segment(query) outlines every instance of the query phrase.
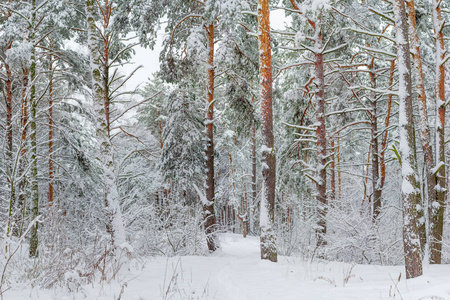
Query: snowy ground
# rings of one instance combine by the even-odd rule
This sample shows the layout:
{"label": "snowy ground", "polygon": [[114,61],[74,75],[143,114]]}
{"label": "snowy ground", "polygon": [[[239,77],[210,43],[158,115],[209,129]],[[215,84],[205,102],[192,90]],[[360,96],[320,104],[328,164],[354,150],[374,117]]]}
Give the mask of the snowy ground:
{"label": "snowy ground", "polygon": [[161,257],[149,259],[143,267],[137,268],[138,263],[129,265],[129,271],[123,272],[118,280],[108,285],[84,286],[70,296],[66,290],[42,290],[26,288],[8,291],[4,296],[4,300],[39,299],[47,300],[52,299],[64,300],[75,299],[98,299],[115,300],[123,287],[122,300],[189,299],[244,300],[248,299],[263,300],[267,299],[274,300],[303,299],[308,300],[331,299],[335,300],[348,299],[362,300],[367,299],[396,299],[433,300],[450,299],[450,265],[425,266],[425,276],[405,281],[403,266],[389,267],[358,265],[320,261],[306,262],[294,257],[280,257],[278,264],[260,260],[258,239],[254,237],[243,239],[240,235],[224,234],[221,238],[221,250],[210,257],[189,256],[168,258]]}

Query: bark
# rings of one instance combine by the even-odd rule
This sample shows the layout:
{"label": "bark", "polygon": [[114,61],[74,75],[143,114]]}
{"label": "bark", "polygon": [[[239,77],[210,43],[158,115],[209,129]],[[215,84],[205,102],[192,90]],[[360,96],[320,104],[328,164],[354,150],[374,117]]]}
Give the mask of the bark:
{"label": "bark", "polygon": [[[372,157],[372,197],[373,207],[372,220],[376,221],[380,213],[381,209],[381,193],[382,193],[380,180],[379,175],[379,159],[378,136],[377,109],[377,101],[375,92],[371,91],[370,95],[371,107],[371,133],[372,141],[371,139]],[[370,77],[372,88],[376,89],[376,77],[374,67],[374,59],[372,59],[370,66]]]}
{"label": "bark", "polygon": [[[31,158],[31,214],[33,221],[39,216],[39,194],[38,187],[37,154],[37,109],[36,86],[35,82],[36,76],[36,48],[33,46],[31,56],[30,79],[31,83],[30,96],[30,122]],[[29,253],[30,257],[36,257],[38,254],[37,250],[38,246],[38,222],[36,222],[31,229],[30,234],[30,244]],[[36,14],[34,11],[32,17],[32,24],[35,24]],[[32,0],[33,11],[36,6],[36,1]],[[34,44],[34,32],[32,32],[31,40]]]}
{"label": "bark", "polygon": [[340,208],[341,208],[341,204],[342,186],[341,167],[340,164],[341,160],[340,149],[340,138],[338,135],[337,140],[337,166],[338,184],[338,196]]}
{"label": "bark", "polygon": [[[316,180],[318,211],[319,216],[317,233],[317,246],[321,246],[326,244],[325,237],[327,229],[326,223],[326,219],[328,202],[326,192],[327,181],[326,174],[326,147],[327,143],[326,139],[325,116],[325,95],[324,72],[324,59],[322,51],[318,51],[315,55],[315,81],[317,86],[315,94],[316,104],[316,122],[318,123],[317,132],[317,146],[318,172]],[[315,41],[315,49],[323,49],[322,40],[320,20],[316,21],[314,28],[316,40]]]}
{"label": "bark", "polygon": [[396,34],[399,76],[399,119],[400,141],[400,154],[402,170],[402,192],[403,214],[403,239],[405,258],[406,278],[413,278],[422,275],[422,260],[417,206],[420,206],[421,201],[420,196],[420,188],[417,176],[417,167],[415,153],[415,141],[412,104],[412,91],[411,74],[410,51],[406,19],[405,0],[394,0],[394,11]]}
{"label": "bark", "polygon": [[331,206],[335,206],[336,191],[336,185],[335,181],[336,174],[335,176],[336,171],[335,156],[335,146],[334,137],[331,137],[330,140],[331,152],[332,150],[331,158],[330,173],[330,193],[331,191],[330,198],[330,204]]}
{"label": "bark", "polygon": [[214,143],[213,130],[214,108],[214,78],[215,74],[214,69],[214,26],[211,22],[206,28],[206,32],[208,44],[208,50],[207,95],[208,108],[206,115],[206,170],[206,196],[207,204],[204,205],[204,223],[207,239],[207,246],[210,251],[215,251],[218,247],[215,231],[216,231],[216,218],[214,209],[215,197],[214,165]]}
{"label": "bark", "polygon": [[[385,158],[387,142],[388,134],[388,129],[390,122],[391,111],[392,105],[392,94],[388,95],[387,111],[385,119],[385,130],[383,139],[381,143],[380,164],[380,178],[381,176],[380,186],[381,190],[384,186],[386,177],[386,169]],[[392,60],[391,62],[389,80],[389,90],[392,90],[393,80],[394,80],[395,64],[395,60]]]}
{"label": "bark", "polygon": [[48,112],[48,151],[49,155],[48,164],[48,174],[49,178],[48,191],[48,203],[49,207],[52,207],[54,202],[54,177],[53,154],[53,57],[50,53],[49,60],[50,60],[49,71],[49,94],[48,103],[49,107]]}
{"label": "bark", "polygon": [[[6,115],[6,122],[5,126],[6,132],[6,171],[7,179],[9,186],[9,198],[8,221],[6,233],[6,237],[9,238],[11,232],[17,231],[16,226],[13,221],[15,205],[15,181],[14,177],[15,169],[15,165],[13,159],[13,138],[12,115],[13,100],[12,85],[12,74],[10,66],[4,61],[4,65],[6,73],[5,85],[6,89],[5,93]],[[6,48],[7,50],[11,48],[13,42],[9,42]],[[7,20],[11,15],[11,11],[8,11],[7,16]],[[8,241],[5,248],[8,253]]]}
{"label": "bark", "polygon": [[9,237],[12,230],[14,230],[10,227],[17,224],[12,223],[13,213],[15,206],[15,193],[14,168],[13,153],[12,154],[13,146],[12,116],[12,73],[9,65],[5,64],[6,74],[5,87],[6,85],[6,127],[6,151],[7,179],[9,186],[9,199],[8,222],[6,236]]}
{"label": "bark", "polygon": [[[251,202],[254,206],[257,202],[257,171],[256,142],[256,124],[254,120],[253,119],[252,126],[252,202]],[[253,216],[253,212],[252,210],[252,214]]]}
{"label": "bark", "polygon": [[245,239],[248,233],[248,202],[246,185],[244,183],[244,195],[241,200],[242,214],[242,218],[241,216],[242,221],[243,231],[243,236]]}
{"label": "bark", "polygon": [[444,62],[446,51],[444,47],[443,26],[440,4],[443,1],[433,0],[433,20],[435,37],[436,51],[436,104],[437,112],[435,137],[436,135],[436,166],[434,171],[436,172],[436,184],[434,188],[436,192],[436,197],[429,207],[431,243],[430,252],[430,263],[440,264],[442,259],[442,241],[446,196],[446,180],[445,157],[445,114],[446,110],[445,103],[445,69]]}
{"label": "bark", "polygon": [[[416,88],[419,111],[420,127],[420,137],[422,144],[425,165],[427,194],[428,195],[426,203],[433,203],[436,196],[436,192],[434,188],[436,184],[436,178],[432,171],[433,167],[433,158],[432,149],[430,141],[430,132],[428,122],[427,103],[423,73],[421,54],[419,44],[419,39],[417,34],[415,8],[414,0],[408,0],[405,2],[407,10],[408,22],[410,35],[411,51],[414,64],[414,70],[416,82]],[[426,228],[424,212],[424,203],[422,203],[419,213],[420,227],[419,226],[421,247],[423,254],[426,244]]]}
{"label": "bark", "polygon": [[261,153],[262,155],[262,170],[263,186],[260,207],[260,228],[261,234],[260,239],[261,255],[261,259],[266,259],[276,263],[277,259],[277,252],[274,232],[273,230],[275,202],[275,191],[276,177],[275,171],[276,166],[274,145],[272,99],[273,90],[272,86],[273,82],[271,49],[269,0],[258,0],[258,27],[259,37],[260,89],[262,121],[261,127],[262,145]]}
{"label": "bark", "polygon": [[12,73],[10,67],[6,63],[5,67],[6,71],[6,78],[5,82],[6,90],[6,147],[8,163],[8,173],[10,185],[12,181],[12,171],[13,157],[12,153],[13,147],[13,142],[12,119],[12,107],[13,103],[12,102],[13,98],[12,87]]}
{"label": "bark", "polygon": [[27,95],[29,79],[29,69],[24,67],[22,77],[22,90],[21,109],[20,132],[21,136],[20,143],[20,154],[19,163],[18,178],[20,178],[18,185],[18,200],[17,202],[18,214],[15,222],[17,226],[15,235],[21,237],[24,225],[25,216],[26,208],[26,188],[28,183],[27,178],[25,172],[26,158],[26,154],[27,150],[26,145],[28,125],[28,102]]}

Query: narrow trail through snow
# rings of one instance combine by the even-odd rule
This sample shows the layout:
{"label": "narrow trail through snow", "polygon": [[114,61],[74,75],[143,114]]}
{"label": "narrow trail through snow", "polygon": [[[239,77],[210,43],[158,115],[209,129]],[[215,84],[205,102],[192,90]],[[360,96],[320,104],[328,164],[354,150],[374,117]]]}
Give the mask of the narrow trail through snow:
{"label": "narrow trail through snow", "polygon": [[243,237],[236,234],[221,234],[221,250],[207,257],[191,256],[168,258],[158,258],[148,263],[145,271],[134,280],[130,281],[123,299],[129,300],[178,299],[256,300],[287,300],[291,299],[326,300],[354,299],[358,300],[371,299],[450,299],[450,265],[425,267],[425,276],[405,282],[403,273],[399,282],[399,274],[403,272],[403,266],[372,266],[320,261],[306,262],[296,257],[279,257],[279,263],[273,263],[260,260],[259,245],[259,237]]}

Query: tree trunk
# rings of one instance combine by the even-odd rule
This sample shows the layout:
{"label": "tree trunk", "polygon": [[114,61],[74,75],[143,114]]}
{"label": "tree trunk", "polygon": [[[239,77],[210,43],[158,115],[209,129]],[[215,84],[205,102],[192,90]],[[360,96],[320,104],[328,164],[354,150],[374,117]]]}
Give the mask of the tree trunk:
{"label": "tree trunk", "polygon": [[[256,146],[257,148],[256,141],[256,123],[254,119],[252,122],[252,175],[252,205],[251,207],[257,203],[257,167]],[[254,224],[253,223],[252,225],[250,221],[250,230],[252,229]],[[252,212],[251,216],[253,216],[253,209]],[[248,220],[251,220],[250,216]]]}
{"label": "tree trunk", "polygon": [[[373,208],[372,219],[375,223],[380,213],[381,209],[381,195],[382,191],[379,176],[379,159],[378,136],[377,109],[377,100],[375,92],[371,91],[370,95],[371,107],[371,135],[372,139],[371,144],[372,152],[372,196]],[[374,58],[372,58],[370,66],[370,77],[372,88],[376,90],[376,77],[374,67]]]}
{"label": "tree trunk", "polygon": [[334,137],[330,137],[330,144],[332,153],[331,155],[330,174],[330,193],[331,191],[330,198],[330,205],[334,207],[336,203],[335,204],[336,194],[336,185],[335,180],[336,174],[335,176],[336,171],[335,156],[335,146]]}
{"label": "tree trunk", "polygon": [[[31,83],[30,98],[30,111],[31,115],[30,122],[31,158],[31,205],[32,203],[31,214],[33,220],[37,218],[39,214],[39,194],[38,187],[37,154],[37,110],[36,85],[35,81],[36,77],[36,48],[33,46],[31,56],[30,79]],[[38,254],[37,250],[38,244],[38,222],[36,222],[31,229],[30,246],[29,253],[31,257],[36,257]],[[35,11],[32,15],[32,24],[35,24],[36,14]],[[32,0],[32,7],[35,8],[36,4],[35,0]],[[31,40],[34,45],[34,31],[32,34]]]}
{"label": "tree trunk", "polygon": [[319,49],[315,56],[315,74],[316,90],[315,94],[316,104],[316,120],[318,124],[317,131],[317,147],[318,171],[316,185],[317,190],[318,212],[319,216],[317,234],[317,246],[321,246],[326,244],[325,237],[327,229],[326,223],[326,219],[328,202],[326,192],[327,181],[326,174],[326,154],[327,156],[326,147],[327,143],[326,139],[325,114],[325,99],[324,68],[323,53],[320,51],[323,47],[322,42],[321,27],[320,20],[317,20],[314,27],[315,33],[315,48]]}
{"label": "tree trunk", "polygon": [[21,136],[19,149],[20,153],[19,163],[18,178],[20,178],[18,185],[18,195],[17,208],[18,214],[16,218],[17,229],[16,235],[21,237],[22,235],[24,224],[26,208],[26,196],[27,180],[25,172],[26,168],[26,155],[27,149],[26,145],[28,124],[28,102],[27,95],[29,79],[29,69],[25,67],[23,70],[22,83],[21,115],[20,128],[20,132]]}
{"label": "tree trunk", "polygon": [[242,218],[243,236],[245,239],[248,233],[248,206],[247,191],[245,182],[243,186],[244,190],[244,195],[241,200],[242,214]]}
{"label": "tree trunk", "polygon": [[414,64],[414,70],[417,87],[420,125],[420,136],[422,144],[426,173],[427,201],[425,201],[425,197],[423,197],[424,203],[421,204],[421,208],[419,211],[419,226],[421,246],[422,252],[424,253],[426,242],[426,228],[424,210],[426,203],[430,204],[434,202],[436,197],[436,191],[434,188],[436,184],[436,178],[432,171],[433,167],[433,155],[430,140],[430,135],[428,122],[427,105],[423,72],[421,54],[419,44],[419,39],[417,34],[415,8],[414,0],[408,0],[404,3],[406,4],[410,35],[411,51]]}
{"label": "tree trunk", "polygon": [[276,167],[273,130],[272,91],[272,66],[271,49],[269,0],[258,0],[258,27],[259,37],[260,89],[262,121],[262,127],[261,131],[262,141],[261,151],[262,157],[262,172],[263,184],[260,208],[260,235],[261,259],[267,259],[273,262],[277,262],[277,253],[275,237],[273,229],[274,221],[275,191],[276,180],[275,175]]}
{"label": "tree trunk", "polygon": [[204,216],[205,230],[207,238],[207,246],[210,251],[215,251],[218,247],[215,231],[216,231],[216,220],[214,208],[215,198],[214,162],[214,141],[213,132],[214,110],[214,78],[215,74],[214,67],[214,26],[211,22],[206,28],[206,32],[208,44],[208,48],[207,97],[208,106],[206,116],[206,176],[206,197],[207,203],[204,207]]}
{"label": "tree trunk", "polygon": [[9,65],[5,64],[6,74],[6,78],[5,82],[6,88],[6,148],[8,164],[8,173],[10,185],[13,181],[12,175],[13,165],[13,156],[12,152],[13,148],[13,142],[12,119],[12,110],[13,102],[12,104],[13,99],[12,88],[12,73]]}
{"label": "tree trunk", "polygon": [[[6,171],[7,179],[9,186],[9,197],[8,222],[6,234],[6,237],[9,238],[11,232],[14,232],[17,224],[13,222],[15,206],[15,172],[15,165],[13,159],[13,138],[12,115],[13,100],[12,85],[12,74],[10,66],[5,62],[4,63],[6,74],[5,84],[6,88],[5,102],[6,106],[6,127],[5,125],[6,133]],[[8,42],[6,49],[10,49],[12,45],[12,42]],[[11,11],[8,11],[7,18],[11,17]],[[8,252],[8,245],[6,249]],[[14,228],[10,227],[14,226]]]}
{"label": "tree trunk", "polygon": [[412,278],[423,275],[418,215],[417,207],[421,204],[419,183],[417,177],[417,169],[415,152],[415,138],[413,118],[410,52],[406,19],[405,0],[394,0],[394,11],[399,71],[399,120],[400,142],[400,153],[402,172],[402,191],[403,213],[403,240],[405,257],[406,277]]}
{"label": "tree trunk", "polygon": [[340,138],[338,134],[337,141],[337,166],[338,184],[338,192],[339,208],[341,208],[342,187],[342,185],[341,168],[341,164],[340,146]]}
{"label": "tree trunk", "polygon": [[[316,48],[314,66],[315,64],[315,78],[314,82],[316,86],[315,94],[316,108],[316,122],[318,125],[316,133],[317,135],[317,160],[318,158],[317,172],[315,180],[317,192],[318,212],[318,220],[316,232],[317,240],[317,246],[319,247],[326,244],[325,237],[327,229],[326,223],[326,219],[328,203],[326,192],[327,181],[326,172],[326,151],[327,143],[325,117],[325,95],[324,66],[323,43],[321,28],[321,21],[319,16],[315,21],[308,18],[308,23],[314,28],[314,50]],[[300,9],[295,0],[290,0],[293,7],[300,13]]]}
{"label": "tree trunk", "polygon": [[54,176],[53,153],[53,96],[53,57],[50,53],[49,60],[50,60],[49,71],[49,91],[48,106],[49,104],[48,113],[48,151],[49,155],[48,162],[48,174],[49,178],[48,191],[48,206],[51,208],[54,202]]}
{"label": "tree trunk", "polygon": [[436,166],[434,170],[437,174],[435,190],[436,192],[436,198],[429,206],[431,242],[431,249],[430,262],[436,264],[440,264],[442,259],[442,237],[443,231],[446,196],[446,180],[445,157],[445,114],[446,110],[445,103],[445,69],[444,62],[446,51],[444,47],[443,24],[440,5],[443,1],[433,0],[433,19],[436,49],[436,104],[437,111],[436,120]]}
{"label": "tree trunk", "polygon": [[9,65],[5,64],[6,74],[6,78],[5,82],[6,88],[6,149],[7,180],[9,185],[9,197],[8,222],[6,234],[6,237],[9,237],[11,232],[16,230],[10,227],[14,226],[16,228],[17,224],[14,224],[13,220],[15,207],[15,169],[12,150],[13,150],[13,142],[12,119],[12,102],[13,98],[12,89],[12,73]]}
{"label": "tree trunk", "polygon": [[[102,168],[104,196],[104,204],[106,209],[107,223],[107,230],[111,235],[112,244],[116,247],[120,247],[126,243],[125,232],[122,217],[115,173],[112,145],[109,135],[109,111],[106,110],[109,108],[109,95],[108,86],[102,78],[108,79],[109,64],[108,57],[103,57],[104,65],[102,71],[102,58],[100,54],[96,24],[95,13],[96,0],[86,0],[86,7],[88,30],[88,47],[90,55],[90,61],[92,77],[92,88],[93,98],[96,115],[96,134],[100,147],[98,158],[101,164]],[[102,50],[109,52],[109,48]],[[108,7],[108,1],[104,7]],[[108,34],[104,33],[105,37]]]}
{"label": "tree trunk", "polygon": [[[388,97],[387,111],[385,119],[385,130],[383,139],[381,143],[380,164],[380,178],[381,176],[380,184],[380,188],[383,189],[385,183],[386,175],[386,171],[385,156],[387,143],[388,133],[388,129],[390,122],[391,111],[392,103],[392,95],[391,93]],[[394,80],[395,64],[395,60],[392,60],[391,62],[389,80],[389,90],[392,90],[393,80]]]}

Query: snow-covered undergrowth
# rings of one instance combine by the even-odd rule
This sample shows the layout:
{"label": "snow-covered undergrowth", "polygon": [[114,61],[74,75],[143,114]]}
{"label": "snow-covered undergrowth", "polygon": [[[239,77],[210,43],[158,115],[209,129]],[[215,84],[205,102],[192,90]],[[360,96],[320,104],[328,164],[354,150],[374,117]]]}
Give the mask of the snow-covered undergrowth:
{"label": "snow-covered undergrowth", "polygon": [[[222,249],[209,256],[182,256],[149,258],[145,260],[134,260],[121,267],[116,277],[107,281],[94,281],[89,284],[80,284],[74,289],[63,287],[45,289],[17,283],[3,295],[5,300],[38,299],[46,300],[53,299],[63,300],[76,299],[103,299],[142,300],[165,299],[215,299],[220,300],[231,299],[307,299],[311,300],[318,299],[419,299],[423,300],[450,299],[450,265],[441,265],[425,266],[424,276],[406,281],[403,266],[360,265],[338,262],[330,262],[319,260],[305,260],[301,258],[280,256],[278,264],[260,260],[258,237],[249,237],[245,239],[236,234],[221,234]],[[65,274],[67,281],[78,279],[70,278],[70,274]]]}

